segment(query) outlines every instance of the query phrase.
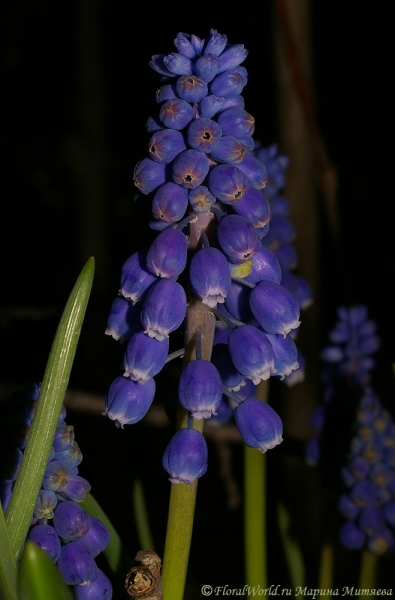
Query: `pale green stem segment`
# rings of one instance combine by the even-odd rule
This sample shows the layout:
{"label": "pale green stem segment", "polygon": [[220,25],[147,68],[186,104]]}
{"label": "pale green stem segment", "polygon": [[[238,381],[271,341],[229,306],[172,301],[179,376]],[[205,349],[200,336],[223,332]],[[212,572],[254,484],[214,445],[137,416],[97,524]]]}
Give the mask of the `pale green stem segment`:
{"label": "pale green stem segment", "polygon": [[[246,584],[252,587],[259,585],[263,589],[268,588],[266,536],[266,455],[258,450],[245,446],[244,451],[244,525],[245,547],[245,568]],[[259,385],[257,396],[263,401],[267,401],[268,389],[268,381],[262,381]]]}
{"label": "pale green stem segment", "polygon": [[279,502],[277,508],[279,526],[283,544],[285,554],[287,561],[292,588],[295,590],[299,588],[303,589],[305,585],[305,570],[303,558],[300,548],[297,542],[290,536],[289,532],[291,520],[286,506],[281,502]]}
{"label": "pale green stem segment", "polygon": [[377,568],[378,560],[378,555],[375,554],[365,549],[362,553],[360,571],[360,575],[359,588],[371,590],[375,589],[376,585]]}
{"label": "pale green stem segment", "polygon": [[145,502],[143,488],[141,480],[135,480],[133,488],[133,502],[135,517],[135,522],[139,539],[139,548],[146,550],[151,550],[155,551],[154,544],[151,533],[148,515]]}
{"label": "pale green stem segment", "polygon": [[17,571],[16,564],[12,550],[2,508],[0,502],[0,596],[1,600],[17,600]]}
{"label": "pale green stem segment", "polygon": [[66,585],[57,567],[43,550],[32,542],[28,541],[25,546],[21,559],[18,580],[18,584],[19,600],[55,600],[74,600],[74,595],[69,586]]}
{"label": "pale green stem segment", "polygon": [[90,258],[85,265],[79,276],[71,293],[63,313],[54,338],[32,424],[23,458],[10,502],[6,514],[6,522],[15,559],[17,561],[21,553],[30,524],[33,512],[43,479],[69,378],[87,305],[92,285],[94,273],[94,259]]}
{"label": "pale green stem segment", "polygon": [[126,576],[132,565],[132,560],[128,553],[125,549],[117,532],[109,518],[95,498],[94,498],[90,492],[87,495],[80,504],[86,512],[100,520],[108,529],[110,533],[110,542],[106,549],[103,552],[112,571],[118,577],[119,583],[123,586]]}
{"label": "pale green stem segment", "polygon": [[[320,567],[319,572],[319,583],[318,588],[324,590],[328,590],[332,589],[333,585],[334,557],[334,549],[332,544],[328,542],[323,544],[321,551]],[[323,595],[323,600],[329,600],[329,595]]]}
{"label": "pale green stem segment", "polygon": [[[197,480],[194,485],[178,484],[171,484],[171,488],[167,529],[163,562],[162,578],[163,584],[163,600],[183,600],[192,533],[197,489]],[[193,293],[189,292],[185,331],[185,350],[184,365],[196,358],[195,347],[195,335],[198,329],[201,333],[202,359],[210,360],[216,320],[209,307],[201,302]],[[189,251],[190,255],[202,246],[202,234],[206,233],[210,238],[210,233],[215,224],[215,218],[213,214],[207,212],[196,215],[196,220],[190,223]],[[178,413],[177,429],[187,426],[187,411],[180,409]],[[203,420],[199,421],[194,420],[194,428],[203,431]]]}

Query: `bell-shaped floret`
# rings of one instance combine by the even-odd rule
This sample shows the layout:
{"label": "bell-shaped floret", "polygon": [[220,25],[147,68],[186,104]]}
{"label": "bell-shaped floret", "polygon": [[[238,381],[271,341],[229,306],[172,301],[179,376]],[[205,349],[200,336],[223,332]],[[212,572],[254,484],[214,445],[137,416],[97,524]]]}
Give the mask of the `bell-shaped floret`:
{"label": "bell-shaped floret", "polygon": [[239,165],[239,167],[243,172],[247,178],[249,185],[254,188],[260,189],[266,186],[267,178],[267,174],[265,165],[258,159],[252,155],[249,154],[244,157],[243,161]]}
{"label": "bell-shaped floret", "polygon": [[304,355],[301,350],[297,347],[297,359],[298,367],[290,373],[284,377],[284,382],[288,387],[292,387],[296,384],[303,382],[305,380],[305,376],[306,360]]}
{"label": "bell-shaped floret", "polygon": [[240,321],[249,322],[254,318],[249,305],[249,297],[251,292],[251,288],[239,282],[232,281],[225,302],[225,307],[233,317]]}
{"label": "bell-shaped floret", "polygon": [[166,181],[167,175],[166,164],[155,162],[149,158],[145,158],[138,162],[134,170],[134,183],[141,192],[146,195],[152,192]]}
{"label": "bell-shaped floret", "polygon": [[169,337],[165,338],[161,341],[149,336],[142,331],[134,334],[128,343],[124,357],[124,362],[123,364],[125,371],[124,375],[143,384],[149,379],[159,373],[162,369],[167,359],[169,348]]}
{"label": "bell-shaped floret", "polygon": [[159,109],[159,118],[161,122],[165,127],[177,130],[183,130],[192,120],[194,118],[195,112],[192,106],[186,100],[180,99],[172,99],[165,102]]}
{"label": "bell-shaped floret", "polygon": [[84,536],[80,538],[83,545],[89,550],[93,557],[96,557],[98,554],[106,549],[110,541],[110,533],[107,527],[97,518],[93,516],[90,516],[91,520],[91,527],[88,531]]}
{"label": "bell-shaped floret", "polygon": [[111,306],[107,322],[107,327],[104,334],[112,336],[116,340],[122,343],[127,341],[134,333],[140,329],[141,325],[140,316],[141,308],[141,304],[134,305],[134,303],[121,296],[117,296],[114,300]]}
{"label": "bell-shaped floret", "polygon": [[48,490],[57,492],[62,490],[66,486],[69,470],[65,467],[57,460],[53,460],[48,463],[45,471],[42,484],[42,488]]}
{"label": "bell-shaped floret", "polygon": [[155,133],[151,138],[148,145],[149,156],[153,161],[166,164],[170,163],[180,152],[186,149],[186,146],[184,138],[180,131],[171,129],[164,129]]}
{"label": "bell-shaped floret", "polygon": [[265,334],[252,325],[245,324],[235,328],[231,333],[229,337],[228,344],[230,354],[232,361],[237,369],[243,376],[251,380],[256,385],[262,380],[268,379],[273,371],[274,365],[274,356],[271,344]]}
{"label": "bell-shaped floret", "polygon": [[242,199],[234,205],[234,209],[237,214],[245,218],[257,228],[263,228],[269,223],[271,216],[270,204],[266,197],[257,189],[252,187],[247,190]]}
{"label": "bell-shaped floret", "polygon": [[52,445],[55,451],[62,451],[68,448],[74,441],[75,437],[74,430],[74,426],[63,425],[59,425],[56,430]]}
{"label": "bell-shaped floret", "polygon": [[220,97],[226,98],[232,96],[238,95],[241,93],[247,82],[247,77],[241,73],[234,70],[226,70],[216,76],[210,84],[210,93]]}
{"label": "bell-shaped floret", "polygon": [[[217,119],[218,124],[221,128],[223,135],[229,135],[239,138],[253,135],[255,127],[255,121],[251,114],[250,114],[242,108],[238,106],[231,106],[231,107],[221,111]],[[240,97],[235,94],[234,98]],[[261,161],[259,161],[262,165]]]}
{"label": "bell-shaped floret", "polygon": [[78,585],[74,586],[74,592],[76,600],[111,600],[113,591],[111,582],[105,574],[98,567],[97,572],[97,578],[86,585]]}
{"label": "bell-shaped floret", "polygon": [[191,261],[190,270],[190,279],[191,285],[196,295],[201,298],[203,303],[211,307],[215,307],[218,303],[223,303],[230,288],[231,280],[228,263],[224,255],[217,249],[213,247],[204,247],[196,252]]}
{"label": "bell-shaped floret", "polygon": [[259,250],[252,258],[252,268],[251,273],[246,276],[245,278],[247,282],[257,284],[264,280],[272,281],[275,283],[280,284],[282,276],[282,273],[280,265],[276,256],[272,251],[264,246],[262,246]]}
{"label": "bell-shaped floret", "polygon": [[216,198],[212,195],[206,186],[199,186],[194,189],[189,191],[188,200],[190,205],[195,213],[200,213],[209,211],[211,207],[216,202]]}
{"label": "bell-shaped floret", "polygon": [[208,95],[200,102],[199,107],[200,116],[204,118],[210,118],[214,116],[217,112],[221,110],[224,102],[224,98],[221,98],[214,95]]}
{"label": "bell-shaped floret", "polygon": [[237,164],[241,162],[248,150],[245,144],[237,138],[228,135],[220,138],[215,146],[211,151],[211,158],[217,162],[231,164]]}
{"label": "bell-shaped floret", "polygon": [[201,477],[207,471],[208,455],[207,445],[204,437],[200,431],[188,428],[179,430],[172,438],[163,455],[162,462],[162,466],[170,476],[169,480],[173,483],[193,484],[197,478]]}
{"label": "bell-shaped floret", "polygon": [[115,421],[116,426],[123,428],[125,424],[132,424],[141,420],[145,415],[152,403],[155,393],[155,379],[148,379],[143,385],[128,378],[122,376],[118,376],[111,385],[107,393],[106,400],[106,409],[103,414],[107,415],[111,420]]}
{"label": "bell-shaped floret", "polygon": [[68,500],[78,503],[82,501],[89,492],[91,488],[90,483],[85,479],[74,473],[69,473],[66,486],[61,490],[60,495]]}
{"label": "bell-shaped floret", "polygon": [[299,365],[297,348],[295,342],[289,334],[284,337],[282,334],[268,334],[266,336],[272,346],[274,357],[274,364],[272,374],[279,377],[282,379],[293,371],[297,369]]}
{"label": "bell-shaped floret", "polygon": [[29,532],[26,539],[31,541],[45,551],[54,563],[56,563],[61,553],[61,545],[59,537],[57,533],[53,527],[47,524],[39,524],[32,527]]}
{"label": "bell-shaped floret", "polygon": [[55,452],[55,457],[56,461],[64,468],[69,470],[77,466],[81,463],[82,459],[82,453],[76,441],[74,441],[68,448],[64,450],[59,452]]}
{"label": "bell-shaped floret", "polygon": [[174,44],[179,53],[180,54],[190,59],[194,59],[196,56],[196,50],[191,41],[191,35],[180,32],[177,35],[174,41]]}
{"label": "bell-shaped floret", "polygon": [[263,453],[282,442],[283,425],[279,415],[265,402],[255,397],[250,397],[243,401],[239,405],[235,410],[235,421],[239,431],[245,443],[250,447],[259,449]]}
{"label": "bell-shaped floret", "polygon": [[171,53],[163,58],[163,63],[170,72],[176,75],[188,75],[192,74],[193,70],[193,64],[191,60],[187,57],[183,55],[176,53]]}
{"label": "bell-shaped floret", "polygon": [[69,585],[77,585],[84,586],[96,580],[98,574],[98,570],[94,559],[88,549],[78,540],[67,543],[63,546],[58,560],[57,565],[64,581]]}
{"label": "bell-shaped floret", "polygon": [[202,359],[198,359],[187,364],[181,374],[178,387],[178,395],[181,405],[187,410],[191,412],[193,417],[198,420],[203,419],[209,419],[213,413],[215,415],[222,398],[222,383],[220,375],[215,366],[209,361]]}
{"label": "bell-shaped floret", "polygon": [[241,43],[228,46],[221,54],[220,57],[220,62],[221,70],[231,69],[241,64],[247,58],[248,52]]}
{"label": "bell-shaped floret", "polygon": [[217,74],[219,70],[220,64],[218,58],[215,54],[204,54],[195,61],[194,65],[194,69],[197,76],[202,80],[207,83],[213,80]]}
{"label": "bell-shaped floret", "polygon": [[168,278],[177,278],[182,272],[186,266],[187,254],[187,241],[185,235],[179,229],[167,229],[158,235],[152,243],[148,251],[146,259],[146,265],[148,270],[157,277]]}
{"label": "bell-shaped floret", "polygon": [[187,306],[187,300],[185,292],[182,286],[174,280],[168,279],[161,279],[153,286],[144,302],[142,309],[141,318],[145,333],[159,341],[164,340],[170,333],[178,328],[185,318]]}
{"label": "bell-shaped floret", "polygon": [[245,383],[245,377],[237,370],[232,361],[227,343],[218,343],[213,346],[211,361],[216,367],[220,374],[223,386],[232,391],[238,391]]}
{"label": "bell-shaped floret", "polygon": [[362,548],[365,542],[365,536],[361,530],[358,527],[354,521],[348,521],[341,526],[339,534],[339,538],[342,545],[346,548],[352,550],[358,550]]}
{"label": "bell-shaped floret", "polygon": [[178,96],[183,100],[192,103],[198,103],[207,95],[208,91],[208,87],[206,82],[202,79],[194,75],[184,75],[179,77],[176,83],[176,91]]}
{"label": "bell-shaped floret", "polygon": [[211,29],[208,37],[205,43],[204,48],[203,54],[213,54],[219,56],[225,49],[227,45],[227,35],[218,33],[215,29]]}
{"label": "bell-shaped floret", "polygon": [[152,213],[155,218],[167,223],[176,222],[182,219],[188,206],[188,190],[181,186],[180,186],[173,182],[167,182],[158,189],[152,201]]}
{"label": "bell-shaped floret", "polygon": [[224,253],[229,259],[233,263],[239,264],[249,260],[261,249],[261,242],[258,233],[252,224],[244,218],[237,215],[228,215],[222,219],[218,225],[217,233],[219,244]]}
{"label": "bell-shaped floret", "polygon": [[186,136],[189,147],[204,153],[210,153],[216,146],[221,137],[222,133],[220,128],[216,122],[211,119],[205,118],[199,118],[192,121],[187,130]]}
{"label": "bell-shaped floret", "polygon": [[210,191],[220,200],[226,204],[232,204],[232,205],[240,200],[248,189],[248,182],[243,172],[233,165],[224,164],[220,164],[211,169],[208,176],[208,186]]}
{"label": "bell-shaped floret", "polygon": [[152,284],[157,281],[157,276],[148,269],[146,264],[147,254],[147,250],[139,250],[130,256],[123,265],[121,273],[121,284],[120,291],[124,297],[135,303],[144,298]]}
{"label": "bell-shaped floret", "polygon": [[78,504],[72,501],[65,500],[59,503],[54,511],[53,524],[58,535],[66,542],[74,541],[84,536],[88,532],[92,525],[90,515]]}
{"label": "bell-shaped floret", "polygon": [[157,90],[156,95],[156,101],[159,105],[160,104],[168,100],[175,99],[177,98],[175,87],[174,83],[170,84],[166,84],[162,86]]}
{"label": "bell-shaped floret", "polygon": [[38,519],[53,519],[53,512],[56,506],[58,501],[55,492],[49,490],[41,489],[38,497],[36,503],[33,515]]}
{"label": "bell-shaped floret", "polygon": [[292,330],[297,328],[300,324],[299,318],[300,312],[299,305],[295,297],[284,287],[271,281],[262,281],[251,291],[250,298],[250,307],[255,317],[265,332],[274,334],[279,333],[284,336]]}
{"label": "bell-shaped floret", "polygon": [[172,176],[174,181],[180,185],[189,189],[194,189],[202,183],[206,176],[209,170],[209,162],[206,154],[193,149],[188,149],[179,154],[174,161],[172,165]]}

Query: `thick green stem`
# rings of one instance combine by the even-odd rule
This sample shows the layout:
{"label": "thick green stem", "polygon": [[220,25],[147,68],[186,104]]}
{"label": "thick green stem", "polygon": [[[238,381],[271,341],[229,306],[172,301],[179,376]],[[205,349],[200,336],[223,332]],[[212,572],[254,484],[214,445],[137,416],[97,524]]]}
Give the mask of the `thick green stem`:
{"label": "thick green stem", "polygon": [[[266,455],[255,449],[245,446],[244,451],[244,519],[245,541],[245,568],[246,584],[252,587],[260,585],[261,588],[268,588],[267,571],[266,534]],[[268,387],[267,381],[262,381],[259,386],[257,396],[263,401],[267,401]]]}
{"label": "thick green stem", "polygon": [[[323,544],[321,551],[321,558],[319,574],[319,583],[318,587],[323,590],[331,590],[333,586],[334,553],[333,547],[332,543],[327,542]],[[329,600],[329,595],[322,595],[323,600]]]}
{"label": "thick green stem", "polygon": [[360,569],[360,574],[359,589],[365,589],[372,590],[375,588],[376,582],[377,571],[378,555],[375,554],[366,550],[362,552],[361,566]]}
{"label": "thick green stem", "polygon": [[[171,484],[171,488],[167,529],[162,573],[163,587],[163,600],[183,600],[192,534],[197,488],[197,481],[194,485],[178,484]],[[195,333],[200,330],[201,349],[202,359],[210,360],[216,320],[209,307],[202,302],[189,290],[185,330],[185,351],[184,365],[191,361],[196,359],[195,342]],[[210,213],[200,213],[190,225],[189,254],[193,254],[201,245],[202,232],[208,235],[215,222],[215,217]],[[180,408],[178,412],[177,429],[187,427],[188,412]],[[195,421],[193,427],[203,432],[203,420]]]}

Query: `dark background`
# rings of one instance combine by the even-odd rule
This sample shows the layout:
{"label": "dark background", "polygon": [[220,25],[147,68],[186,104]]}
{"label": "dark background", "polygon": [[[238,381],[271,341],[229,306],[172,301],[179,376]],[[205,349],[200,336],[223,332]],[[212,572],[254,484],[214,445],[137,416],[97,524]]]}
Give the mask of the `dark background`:
{"label": "dark background", "polygon": [[[144,123],[156,109],[155,96],[159,78],[148,66],[152,54],[173,52],[173,37],[180,31],[206,37],[211,27],[227,35],[230,43],[242,43],[250,51],[245,63],[250,79],[243,93],[247,110],[256,118],[256,136],[265,146],[278,140],[277,88],[273,37],[273,2],[213,3],[133,3],[122,1],[15,0],[1,9],[0,184],[2,219],[0,262],[1,292],[0,315],[2,359],[0,363],[1,396],[5,399],[10,390],[41,379],[57,323],[72,286],[86,260],[93,254],[96,260],[96,277],[70,384],[71,388],[102,395],[119,371],[122,349],[104,334],[109,306],[117,293],[120,269],[125,259],[152,237],[144,216],[133,203],[132,167],[145,156],[148,139]],[[316,115],[326,147],[339,176],[338,206],[343,235],[342,266],[346,266],[347,287],[323,216],[320,313],[323,345],[328,327],[333,324],[335,307],[346,301],[344,288],[352,289],[352,301],[366,303],[382,340],[375,377],[388,408],[392,409],[395,315],[392,282],[395,242],[393,231],[393,133],[394,82],[391,2],[322,0],[311,3],[310,22],[313,73],[312,86]],[[168,484],[159,459],[172,430],[142,424],[120,432],[106,419],[71,411],[69,420],[75,427],[84,458],[80,473],[92,481],[92,491],[115,520],[132,554],[138,549],[131,511],[131,484],[136,476],[143,478],[158,551],[162,550],[166,520]],[[201,584],[243,586],[242,508],[228,509],[224,483],[218,484],[218,464],[215,449],[210,447],[210,469],[199,485],[195,544],[192,548],[189,598],[199,598]],[[269,456],[271,503],[285,495],[288,504],[292,480],[284,483],[284,460]],[[272,580],[289,586],[277,530],[270,536]],[[232,445],[234,477],[242,487],[242,450]],[[312,537],[306,530],[305,552],[311,563],[311,586],[316,576],[316,548],[308,548]],[[314,488],[316,476],[302,472],[296,486]],[[292,439],[287,444],[292,463]]]}

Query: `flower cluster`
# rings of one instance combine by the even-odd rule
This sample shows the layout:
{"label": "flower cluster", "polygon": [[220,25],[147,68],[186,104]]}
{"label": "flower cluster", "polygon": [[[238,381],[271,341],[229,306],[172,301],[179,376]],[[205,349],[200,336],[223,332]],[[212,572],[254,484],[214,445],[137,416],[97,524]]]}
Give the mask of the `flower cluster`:
{"label": "flower cluster", "polygon": [[[66,423],[66,411],[63,407],[58,423],[51,450],[50,456],[43,479],[27,538],[42,548],[57,566],[65,582],[73,588],[76,600],[112,600],[112,585],[107,577],[96,565],[95,558],[99,553],[105,550],[110,540],[110,535],[106,526],[98,519],[88,514],[79,504],[90,490],[90,483],[78,474],[78,466],[81,462],[82,455],[74,435],[74,428]],[[7,509],[22,459],[40,390],[40,385],[33,385],[14,394],[11,399],[12,409],[4,452],[5,459],[0,469],[0,499],[4,513]]]}
{"label": "flower cluster", "polygon": [[[215,418],[223,405],[223,390],[231,392],[251,382],[255,385],[273,375],[283,379],[298,367],[296,346],[290,333],[299,327],[300,306],[297,297],[281,283],[282,273],[278,257],[262,242],[268,232],[271,213],[269,200],[262,191],[268,181],[265,163],[254,154],[254,119],[245,109],[241,93],[247,81],[247,70],[241,66],[247,55],[244,45],[229,45],[225,36],[212,29],[206,41],[181,32],[174,40],[177,53],[152,56],[151,67],[161,75],[161,85],[156,95],[158,110],[148,119],[147,128],[150,135],[146,156],[134,168],[134,181],[141,195],[150,198],[152,215],[149,226],[158,233],[150,246],[133,254],[123,265],[119,293],[111,308],[106,333],[126,344],[123,373],[114,380],[107,395],[105,412],[119,427],[139,421],[151,406],[155,392],[155,376],[172,357],[169,353],[169,336],[183,324],[191,298],[197,299],[222,322],[223,343],[214,345],[211,360],[202,359],[196,342],[196,358],[184,366],[178,388],[178,402],[189,414],[188,427],[177,432],[164,453],[163,465],[173,482],[191,483],[205,472],[207,465],[207,448],[203,435],[193,428],[193,420]],[[265,451],[281,441],[281,421],[275,411],[252,396],[240,398],[234,413],[239,431],[247,444]],[[192,243],[192,231],[197,223],[206,223],[200,228],[198,239]]]}

